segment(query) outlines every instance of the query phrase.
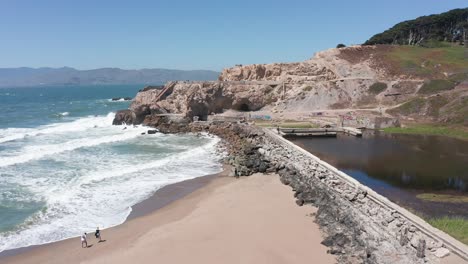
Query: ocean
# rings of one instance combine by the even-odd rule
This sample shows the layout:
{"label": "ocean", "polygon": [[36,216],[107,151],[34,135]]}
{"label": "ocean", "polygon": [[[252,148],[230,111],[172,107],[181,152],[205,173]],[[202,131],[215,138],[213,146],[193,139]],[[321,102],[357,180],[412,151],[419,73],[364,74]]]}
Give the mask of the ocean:
{"label": "ocean", "polygon": [[110,101],[114,97],[133,97],[143,85],[109,85],[104,86],[69,86],[10,88],[0,88],[0,251],[56,241],[78,236],[84,232],[90,232],[97,227],[104,228],[118,225],[124,222],[135,204],[149,197],[157,190],[165,185],[221,171],[220,155],[215,151],[219,139],[208,135],[167,135],[163,134],[141,135],[149,129],[141,126],[111,126],[115,111],[128,108],[130,101]]}

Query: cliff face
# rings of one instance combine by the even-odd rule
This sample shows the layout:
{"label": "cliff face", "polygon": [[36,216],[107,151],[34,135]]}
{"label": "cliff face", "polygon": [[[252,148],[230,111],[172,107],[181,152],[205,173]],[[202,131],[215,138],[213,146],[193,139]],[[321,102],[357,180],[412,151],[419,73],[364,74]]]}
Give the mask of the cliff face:
{"label": "cliff face", "polygon": [[311,60],[299,63],[278,63],[262,65],[263,64],[258,64],[242,66],[237,66],[232,68],[224,69],[219,78],[222,81],[241,81],[245,80],[250,81],[279,81],[283,82],[318,81],[322,81],[336,79],[337,75],[332,71],[323,65],[322,65]]}
{"label": "cliff face", "polygon": [[[415,117],[432,120],[464,122],[466,99],[468,95],[468,90],[464,81],[468,79],[468,61],[446,61],[444,50],[415,48],[409,49],[391,46],[360,46],[337,49],[333,49],[317,53],[314,57],[303,62],[293,63],[284,63],[241,65],[223,70],[219,77],[219,81],[201,82],[168,82],[164,94],[160,95],[160,90],[149,90],[138,93],[130,108],[135,115],[134,122],[145,122],[145,117],[165,113],[180,114],[189,118],[198,116],[202,119],[213,113],[222,113],[230,109],[238,111],[262,111],[273,114],[297,112],[304,113],[314,111],[341,110],[350,111],[362,109],[370,109],[386,116],[409,118]],[[416,109],[404,105],[416,99],[426,100],[425,105]],[[447,108],[458,110],[457,118],[447,118]],[[448,52],[462,52],[464,48],[454,48]],[[146,118],[146,123],[151,124],[155,119]],[[431,52],[426,55],[422,58],[420,52]],[[432,61],[430,55],[437,52]]]}
{"label": "cliff face", "polygon": [[197,116],[204,117],[209,114],[214,113],[220,113],[225,109],[233,109],[243,111],[254,111],[260,109],[269,103],[266,96],[272,89],[270,85],[256,84],[249,84],[222,82],[171,82],[165,86],[171,88],[172,92],[161,100],[155,103],[158,91],[151,91],[138,93],[130,108],[131,110],[136,111],[147,105],[152,113],[160,112],[166,112],[178,114],[183,114],[189,117]]}
{"label": "cliff face", "polygon": [[240,81],[244,80],[257,81],[277,81],[291,83],[299,83],[312,82],[331,81],[346,78],[375,78],[377,73],[369,66],[370,60],[354,61],[349,61],[344,57],[340,56],[343,51],[365,54],[372,54],[376,47],[369,46],[367,47],[351,47],[343,49],[332,49],[316,53],[314,57],[303,62],[293,63],[284,63],[262,64],[246,65],[244,66],[240,65],[230,68],[224,69],[219,78],[222,81]]}

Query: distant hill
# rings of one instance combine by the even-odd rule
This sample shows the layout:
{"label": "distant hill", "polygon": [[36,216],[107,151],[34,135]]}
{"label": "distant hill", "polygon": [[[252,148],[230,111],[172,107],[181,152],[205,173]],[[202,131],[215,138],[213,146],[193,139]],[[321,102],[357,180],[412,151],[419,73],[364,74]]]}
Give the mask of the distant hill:
{"label": "distant hill", "polygon": [[39,85],[78,85],[101,84],[161,84],[173,80],[216,80],[219,74],[218,72],[206,70],[196,70],[186,71],[182,70],[160,69],[125,70],[117,68],[104,68],[89,70],[78,70],[70,67],[56,68],[31,68],[23,67],[21,68],[0,68],[0,87],[36,86]]}
{"label": "distant hill", "polygon": [[413,45],[431,45],[432,41],[436,43],[441,41],[452,42],[462,42],[464,31],[468,32],[468,8],[456,9],[443,13],[435,15],[424,16],[411,20],[402,22],[383,32],[375,35],[365,42],[365,45],[386,44]]}

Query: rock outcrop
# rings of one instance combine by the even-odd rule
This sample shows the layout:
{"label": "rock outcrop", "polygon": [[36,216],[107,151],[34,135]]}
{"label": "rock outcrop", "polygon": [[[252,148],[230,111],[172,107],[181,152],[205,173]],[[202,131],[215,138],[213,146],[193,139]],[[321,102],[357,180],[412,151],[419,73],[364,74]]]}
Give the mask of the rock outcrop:
{"label": "rock outcrop", "polygon": [[319,81],[332,80],[338,77],[332,70],[321,64],[313,60],[309,60],[301,63],[289,63],[259,64],[231,67],[233,68],[224,69],[219,78],[220,81],[272,81],[289,82],[312,81]]}
{"label": "rock outcrop", "polygon": [[[133,124],[138,124],[143,123],[149,125],[153,125],[161,119],[159,116],[163,114],[181,114],[191,120],[195,116],[199,116],[201,120],[206,120],[207,116],[213,113],[221,113],[227,109],[232,109],[242,111],[254,111],[262,108],[276,100],[281,96],[276,85],[215,82],[171,82],[166,85],[171,92],[164,96],[160,97],[161,90],[155,89],[139,92],[131,104],[129,111],[133,114],[133,118],[128,118],[125,120],[132,120]],[[123,117],[120,112],[118,112],[114,123],[118,124]],[[129,116],[129,112],[124,112]]]}
{"label": "rock outcrop", "polygon": [[[385,46],[364,46],[329,50],[316,53],[313,58],[300,63],[284,63],[241,65],[223,70],[219,77],[219,81],[193,82],[180,81],[167,83],[164,88],[141,90],[133,101],[130,108],[135,114],[134,122],[158,119],[153,116],[168,113],[185,115],[189,120],[198,115],[202,121],[212,113],[222,113],[230,109],[238,111],[255,111],[260,110],[270,113],[306,113],[340,109],[351,111],[358,109],[369,109],[377,116],[408,118],[417,117],[425,121],[454,122],[463,122],[460,117],[466,113],[463,99],[468,91],[467,86],[459,85],[442,93],[426,93],[419,90],[429,82],[420,76],[404,72],[389,59],[388,54],[395,52],[393,47]],[[413,101],[422,99],[427,101],[424,111],[417,107],[413,107]],[[435,77],[451,76],[449,71]],[[461,81],[465,75],[457,75]],[[460,113],[453,117],[450,112]],[[145,117],[152,114],[152,118]]]}
{"label": "rock outcrop", "polygon": [[133,124],[136,123],[137,119],[135,114],[133,111],[129,110],[119,110],[115,115],[113,122],[113,126],[114,125]]}

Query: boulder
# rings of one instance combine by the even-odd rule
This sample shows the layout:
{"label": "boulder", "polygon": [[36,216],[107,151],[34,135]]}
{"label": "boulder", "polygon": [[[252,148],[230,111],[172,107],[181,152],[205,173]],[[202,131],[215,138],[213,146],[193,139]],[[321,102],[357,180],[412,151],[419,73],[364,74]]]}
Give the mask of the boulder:
{"label": "boulder", "polygon": [[132,108],[131,109],[131,110],[134,114],[133,124],[141,124],[144,120],[146,116],[151,114],[151,111],[149,107],[144,105],[141,106]]}
{"label": "boulder", "polygon": [[134,123],[136,119],[135,113],[133,111],[126,109],[128,110],[120,110],[116,113],[112,124],[115,125],[119,125],[128,124],[126,125],[134,124]]}
{"label": "boulder", "polygon": [[449,255],[450,253],[451,252],[447,249],[442,247],[440,248],[439,248],[433,253],[436,257],[441,258],[442,258]]}

